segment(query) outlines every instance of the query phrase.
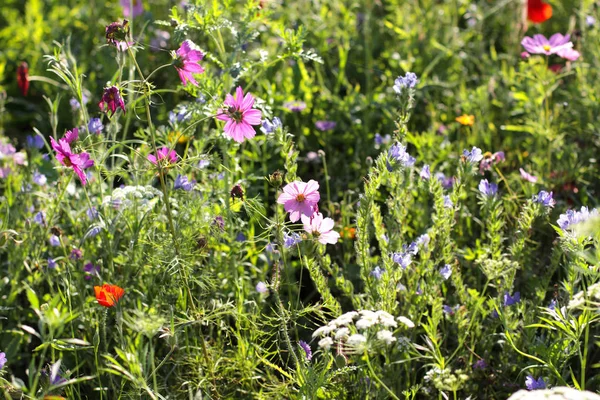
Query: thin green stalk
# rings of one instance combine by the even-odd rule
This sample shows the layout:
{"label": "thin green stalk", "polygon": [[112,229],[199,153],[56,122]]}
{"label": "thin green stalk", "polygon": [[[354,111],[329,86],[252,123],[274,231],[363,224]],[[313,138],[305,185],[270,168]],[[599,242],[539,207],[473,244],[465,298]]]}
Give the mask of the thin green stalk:
{"label": "thin green stalk", "polygon": [[372,367],[369,358],[368,354],[365,350],[365,360],[372,377],[388,392],[392,399],[399,400],[399,398],[383,383],[379,377],[375,372]]}

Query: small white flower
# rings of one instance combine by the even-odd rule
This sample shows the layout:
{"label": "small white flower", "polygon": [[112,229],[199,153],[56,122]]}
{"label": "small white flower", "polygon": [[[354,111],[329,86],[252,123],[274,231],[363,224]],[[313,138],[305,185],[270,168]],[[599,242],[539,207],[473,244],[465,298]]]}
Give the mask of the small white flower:
{"label": "small white flower", "polygon": [[397,324],[393,316],[385,311],[381,310],[380,310],[375,313],[378,315],[380,324],[381,324],[385,327],[392,327],[396,328]]}
{"label": "small white flower", "polygon": [[354,318],[358,316],[358,312],[354,311],[352,311],[341,315],[335,320],[338,327],[341,326],[345,326],[352,323]]}
{"label": "small white flower", "polygon": [[376,324],[377,324],[377,319],[376,317],[368,318],[363,317],[357,321],[355,325],[357,329],[362,330],[366,329]]}
{"label": "small white flower", "polygon": [[325,337],[318,342],[318,346],[326,351],[330,349],[330,348],[333,344],[333,339],[330,337]]}
{"label": "small white flower", "polygon": [[401,316],[397,318],[397,321],[403,324],[407,327],[410,328],[414,328],[415,326],[414,322],[407,318],[403,316]]}
{"label": "small white flower", "polygon": [[348,346],[357,347],[362,346],[366,341],[367,340],[365,336],[361,334],[354,334],[350,336],[349,336],[346,342]]}
{"label": "small white flower", "polygon": [[396,338],[394,337],[392,332],[388,330],[382,330],[378,332],[377,333],[377,339],[384,342],[388,345],[396,341]]}
{"label": "small white flower", "polygon": [[335,336],[335,340],[340,340],[345,338],[349,336],[350,331],[348,328],[344,327],[341,328],[336,331]]}
{"label": "small white flower", "polygon": [[334,328],[336,327],[328,326],[323,326],[315,330],[315,331],[312,336],[314,338],[318,336],[323,336],[327,335],[336,329]]}

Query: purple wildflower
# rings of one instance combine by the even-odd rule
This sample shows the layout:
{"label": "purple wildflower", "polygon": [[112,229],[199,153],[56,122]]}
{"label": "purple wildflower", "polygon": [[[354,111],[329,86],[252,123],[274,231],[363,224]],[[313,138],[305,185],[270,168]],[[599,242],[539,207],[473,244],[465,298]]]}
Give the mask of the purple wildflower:
{"label": "purple wildflower", "polygon": [[421,179],[425,180],[429,180],[431,177],[430,166],[427,164],[423,166],[419,174]]}
{"label": "purple wildflower", "polygon": [[78,260],[82,258],[82,254],[83,255],[81,250],[77,248],[73,248],[70,254],[70,258],[74,260]]}
{"label": "purple wildflower", "polygon": [[403,268],[401,269],[405,269],[411,264],[412,260],[412,255],[409,253],[399,252],[397,252],[392,254],[392,260],[396,263],[398,264]]}
{"label": "purple wildflower", "polygon": [[43,174],[36,170],[37,171],[34,171],[32,179],[34,183],[40,186],[42,186],[46,185],[47,181],[47,177]]}
{"label": "purple wildflower", "polygon": [[4,368],[5,364],[7,363],[7,359],[5,354],[4,352],[0,352],[0,370]]}
{"label": "purple wildflower", "polygon": [[415,87],[418,82],[417,74],[408,71],[404,77],[400,76],[394,82],[393,90],[397,93],[402,95],[403,90],[407,89],[411,89]]}
{"label": "purple wildflower", "polygon": [[553,311],[555,310],[557,303],[558,302],[554,299],[552,299],[548,307],[548,309],[552,310]]}
{"label": "purple wildflower", "polygon": [[452,208],[454,205],[449,195],[444,195],[443,198],[443,204],[445,208]]}
{"label": "purple wildflower", "polygon": [[267,119],[263,120],[261,125],[262,125],[260,129],[264,134],[270,134],[274,132],[278,129],[282,127],[282,123],[280,119],[278,117],[274,117],[272,121],[270,121]]}
{"label": "purple wildflower", "polygon": [[397,143],[391,147],[388,152],[388,170],[392,171],[391,170],[391,166],[389,161],[391,160],[400,164],[405,167],[410,167],[414,164],[416,160],[414,157],[410,156],[408,152],[406,151],[406,147],[399,143]]}
{"label": "purple wildflower", "polygon": [[46,226],[46,216],[45,212],[41,211],[37,213],[36,213],[33,219],[33,221],[40,225]]}
{"label": "purple wildflower", "polygon": [[92,207],[87,209],[86,212],[87,217],[91,220],[93,220],[97,219],[99,214],[96,208],[97,207],[92,206]]}
{"label": "purple wildflower", "polygon": [[181,189],[185,191],[191,191],[193,188],[196,182],[195,180],[189,181],[188,177],[183,175],[178,175],[175,180],[174,185],[174,189]]}
{"label": "purple wildflower", "polygon": [[99,104],[100,111],[106,112],[110,111],[112,117],[118,108],[121,108],[126,113],[124,101],[121,95],[119,88],[116,86],[111,86],[109,87],[105,87],[103,93],[102,98]]}
{"label": "purple wildflower", "polygon": [[498,189],[498,188],[497,184],[488,182],[487,178],[480,181],[479,186],[479,190],[484,196],[488,197],[492,197],[496,196]]}
{"label": "purple wildflower", "polygon": [[504,306],[510,306],[516,304],[520,302],[520,292],[515,292],[512,296],[507,292],[505,292],[504,297],[504,303],[503,301]]}
{"label": "purple wildflower", "polygon": [[263,294],[268,292],[268,289],[265,283],[261,281],[262,282],[258,282],[255,288],[255,289],[258,293]]}
{"label": "purple wildflower", "polygon": [[84,265],[83,270],[85,274],[84,279],[89,280],[93,278],[91,277],[98,276],[99,276],[100,268],[100,267],[95,265],[91,263],[88,263]]}
{"label": "purple wildflower", "polygon": [[565,231],[572,227],[572,226],[586,221],[590,218],[599,215],[598,209],[595,209],[590,212],[587,207],[582,207],[579,211],[573,210],[569,210],[565,213],[560,215],[559,220],[558,218],[557,223],[562,230]]}
{"label": "purple wildflower", "polygon": [[218,215],[213,220],[213,225],[215,225],[222,231],[224,230],[225,226],[225,222],[222,216]]}
{"label": "purple wildflower", "polygon": [[488,366],[488,365],[484,359],[478,359],[473,365],[473,370],[478,369],[482,370],[487,368]]}
{"label": "purple wildflower", "polygon": [[61,242],[60,243],[60,238],[56,235],[51,235],[49,241],[50,245],[54,247],[60,246]]}
{"label": "purple wildflower", "polygon": [[316,121],[315,124],[316,128],[321,131],[327,131],[335,129],[337,123],[333,121],[329,121],[324,120],[320,121]]}
{"label": "purple wildflower", "polygon": [[302,240],[301,236],[297,233],[295,232],[291,232],[293,233],[289,234],[286,232],[284,232],[284,246],[287,250],[288,249],[299,244]]}
{"label": "purple wildflower", "polygon": [[455,314],[455,312],[453,308],[447,305],[443,305],[442,307],[442,311],[447,315],[451,316]]}
{"label": "purple wildflower", "polygon": [[452,188],[454,184],[455,178],[453,177],[446,177],[444,173],[440,172],[437,172],[434,176],[441,184],[443,188],[448,190]]}
{"label": "purple wildflower", "polygon": [[26,138],[27,146],[31,148],[35,148],[40,149],[44,147],[44,140],[42,136],[35,134],[37,135],[28,135]]}
{"label": "purple wildflower", "polygon": [[371,271],[370,275],[374,277],[374,278],[378,280],[381,279],[382,275],[386,271],[378,266],[377,266]]}
{"label": "purple wildflower", "polygon": [[519,169],[522,178],[527,181],[531,183],[536,183],[538,179],[537,177],[527,172],[522,168]]}
{"label": "purple wildflower", "polygon": [[300,347],[304,350],[307,361],[311,361],[312,357],[312,351],[310,345],[304,341],[300,340],[298,343]]}
{"label": "purple wildflower", "polygon": [[72,168],[78,176],[84,186],[87,182],[87,178],[83,170],[94,166],[94,161],[90,159],[89,153],[84,152],[76,154],[71,151],[70,144],[73,140],[75,140],[78,134],[77,129],[73,129],[73,131],[68,131],[63,138],[59,139],[59,142],[55,141],[53,137],[50,138],[52,148],[56,151],[56,158],[64,166]]}
{"label": "purple wildflower", "polygon": [[302,101],[295,100],[293,101],[285,102],[283,106],[293,112],[302,112],[306,107],[306,103]]}
{"label": "purple wildflower", "polygon": [[546,389],[546,384],[543,379],[542,377],[541,377],[536,380],[533,376],[529,375],[526,377],[525,384],[527,389],[531,391],[532,390]]}
{"label": "purple wildflower", "polygon": [[[144,10],[143,4],[142,0],[120,0],[120,3],[123,8],[123,16],[127,18],[133,18],[138,16],[142,14]],[[133,8],[130,6],[133,5]]]}
{"label": "purple wildflower", "polygon": [[88,126],[88,132],[91,134],[100,134],[104,128],[100,118],[93,118],[89,121]]}
{"label": "purple wildflower", "polygon": [[463,155],[468,162],[472,164],[479,162],[483,159],[483,155],[482,150],[476,147],[473,147],[471,151],[466,150],[463,150]]}
{"label": "purple wildflower", "polygon": [[452,273],[452,268],[450,264],[446,264],[445,266],[440,269],[440,273],[444,279],[445,280],[449,279]]}
{"label": "purple wildflower", "polygon": [[57,268],[56,267],[56,261],[54,259],[50,258],[47,259],[48,264],[48,268],[53,269]]}
{"label": "purple wildflower", "polygon": [[542,206],[551,208],[554,207],[555,203],[556,203],[554,199],[553,198],[553,192],[547,192],[542,190],[538,194],[533,196],[533,201],[542,205]]}
{"label": "purple wildflower", "polygon": [[71,107],[73,112],[74,111],[79,110],[81,106],[79,102],[76,98],[71,98],[69,102],[69,103]]}

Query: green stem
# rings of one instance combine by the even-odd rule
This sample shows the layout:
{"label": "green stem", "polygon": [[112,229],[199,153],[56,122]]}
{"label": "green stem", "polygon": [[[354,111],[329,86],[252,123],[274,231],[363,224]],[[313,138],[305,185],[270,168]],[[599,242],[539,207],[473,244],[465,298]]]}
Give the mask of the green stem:
{"label": "green stem", "polygon": [[390,394],[391,398],[396,399],[394,400],[399,400],[399,398],[383,383],[379,377],[375,372],[372,367],[369,358],[368,354],[365,350],[365,360],[372,377]]}

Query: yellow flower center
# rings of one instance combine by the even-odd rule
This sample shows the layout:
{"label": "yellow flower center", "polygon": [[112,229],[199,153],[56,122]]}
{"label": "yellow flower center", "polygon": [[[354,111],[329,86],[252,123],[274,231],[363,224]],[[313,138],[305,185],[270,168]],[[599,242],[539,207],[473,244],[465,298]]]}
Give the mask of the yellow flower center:
{"label": "yellow flower center", "polygon": [[304,202],[306,198],[305,198],[304,194],[298,194],[296,198],[296,201],[299,202]]}
{"label": "yellow flower center", "polygon": [[543,48],[545,51],[549,51],[551,50],[551,46],[549,45],[544,45]]}

